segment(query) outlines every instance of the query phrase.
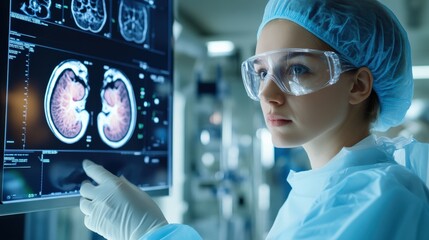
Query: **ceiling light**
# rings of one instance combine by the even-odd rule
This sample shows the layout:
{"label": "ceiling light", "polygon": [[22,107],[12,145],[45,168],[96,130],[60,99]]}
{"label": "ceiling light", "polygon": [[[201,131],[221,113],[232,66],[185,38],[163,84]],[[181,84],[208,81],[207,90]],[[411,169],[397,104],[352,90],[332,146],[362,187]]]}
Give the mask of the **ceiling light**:
{"label": "ceiling light", "polygon": [[208,55],[211,57],[224,56],[228,56],[232,54],[235,48],[234,44],[230,41],[211,41],[207,42]]}
{"label": "ceiling light", "polygon": [[413,78],[416,79],[429,79],[429,65],[425,66],[413,66],[412,68]]}
{"label": "ceiling light", "polygon": [[182,32],[183,28],[183,27],[179,22],[175,20],[173,23],[173,36],[175,40],[177,40]]}

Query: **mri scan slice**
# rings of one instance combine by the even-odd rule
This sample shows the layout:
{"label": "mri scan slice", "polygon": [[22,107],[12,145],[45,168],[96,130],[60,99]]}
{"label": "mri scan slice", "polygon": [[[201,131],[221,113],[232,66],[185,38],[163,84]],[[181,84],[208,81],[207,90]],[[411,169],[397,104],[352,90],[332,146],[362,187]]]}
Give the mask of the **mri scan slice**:
{"label": "mri scan slice", "polygon": [[135,127],[136,119],[136,107],[135,98],[130,80],[120,71],[111,67],[104,73],[103,87],[101,92],[102,110],[98,115],[97,119],[98,131],[103,142],[104,142],[109,146],[113,148],[118,148],[124,145],[131,137]]}
{"label": "mri scan slice", "polygon": [[107,19],[106,6],[105,0],[72,0],[71,4],[72,6],[72,14],[75,21],[78,27],[84,30],[88,30],[95,33],[99,33],[105,24]]}
{"label": "mri scan slice", "polygon": [[35,17],[41,19],[46,19],[50,18],[50,12],[51,0],[29,0],[29,1],[22,3],[20,10],[23,12],[28,16]]}
{"label": "mri scan slice", "polygon": [[74,60],[68,60],[59,64],[53,71],[49,80],[44,99],[44,106],[45,116],[48,125],[55,136],[64,143],[71,144],[76,142],[81,139],[85,132],[89,122],[89,114],[85,109],[86,100],[89,92],[88,79],[88,70],[80,61]]}
{"label": "mri scan slice", "polygon": [[144,4],[136,2],[137,1],[122,0],[120,4],[119,11],[119,24],[120,32],[126,41],[132,42],[132,41],[139,44],[143,43],[146,39],[147,32],[148,28],[148,15],[147,10]]}

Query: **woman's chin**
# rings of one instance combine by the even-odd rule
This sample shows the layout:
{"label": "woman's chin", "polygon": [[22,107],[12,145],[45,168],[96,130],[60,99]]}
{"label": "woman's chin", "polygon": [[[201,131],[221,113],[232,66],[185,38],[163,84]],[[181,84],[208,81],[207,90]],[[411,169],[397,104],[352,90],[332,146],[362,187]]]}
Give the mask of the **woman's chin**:
{"label": "woman's chin", "polygon": [[302,144],[301,142],[288,140],[282,139],[277,139],[274,137],[272,137],[272,142],[274,147],[279,148],[293,148],[302,146]]}

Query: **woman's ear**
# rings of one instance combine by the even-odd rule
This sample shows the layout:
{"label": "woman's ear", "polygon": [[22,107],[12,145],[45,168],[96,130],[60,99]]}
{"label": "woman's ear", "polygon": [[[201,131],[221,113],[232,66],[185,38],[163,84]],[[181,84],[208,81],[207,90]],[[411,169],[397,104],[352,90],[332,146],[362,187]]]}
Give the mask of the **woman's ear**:
{"label": "woman's ear", "polygon": [[353,77],[353,85],[350,91],[350,96],[349,103],[354,105],[362,102],[367,99],[370,95],[372,90],[373,80],[373,76],[370,70],[366,67],[362,67],[360,68],[354,72]]}

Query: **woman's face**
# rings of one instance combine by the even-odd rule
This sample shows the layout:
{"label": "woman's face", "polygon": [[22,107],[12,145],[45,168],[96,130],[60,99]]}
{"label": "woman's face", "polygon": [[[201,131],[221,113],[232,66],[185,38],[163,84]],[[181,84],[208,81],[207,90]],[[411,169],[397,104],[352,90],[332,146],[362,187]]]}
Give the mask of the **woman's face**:
{"label": "woman's face", "polygon": [[[352,86],[352,82],[345,79],[340,79],[336,84],[306,95],[297,96],[289,95],[281,91],[277,85],[272,81],[268,81],[265,86],[260,95],[260,102],[266,124],[272,135],[273,144],[277,147],[292,147],[305,145],[310,143],[319,144],[336,136],[340,136],[340,132],[349,110],[349,92]],[[322,50],[332,50],[324,43],[309,32],[295,23],[285,20],[274,20],[267,24],[263,29],[260,34],[256,49],[256,54],[286,48],[306,48]]]}

